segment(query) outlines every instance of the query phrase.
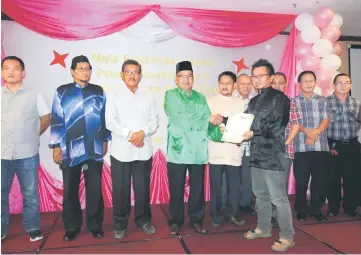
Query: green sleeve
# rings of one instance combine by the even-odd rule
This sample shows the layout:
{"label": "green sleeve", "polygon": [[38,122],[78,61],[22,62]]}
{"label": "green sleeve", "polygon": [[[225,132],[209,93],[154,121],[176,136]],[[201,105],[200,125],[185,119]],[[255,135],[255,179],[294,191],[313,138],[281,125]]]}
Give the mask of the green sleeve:
{"label": "green sleeve", "polygon": [[218,142],[219,143],[223,141],[221,140],[223,135],[220,129],[219,125],[214,125],[210,123],[209,122],[207,134],[207,138],[214,142]]}

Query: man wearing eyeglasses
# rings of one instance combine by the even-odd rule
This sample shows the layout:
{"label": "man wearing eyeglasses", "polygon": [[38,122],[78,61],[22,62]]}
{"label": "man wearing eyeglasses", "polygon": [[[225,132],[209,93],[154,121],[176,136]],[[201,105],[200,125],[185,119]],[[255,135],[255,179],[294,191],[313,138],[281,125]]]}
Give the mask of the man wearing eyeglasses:
{"label": "man wearing eyeglasses", "polygon": [[122,68],[121,77],[124,83],[113,91],[108,97],[108,101],[106,107],[106,121],[107,127],[112,133],[111,156],[111,163],[113,203],[114,238],[119,239],[123,238],[126,232],[128,225],[128,221],[131,211],[131,180],[133,176],[133,186],[135,198],[135,223],[145,234],[153,234],[157,231],[151,223],[150,193],[150,179],[152,164],[153,149],[151,137],[157,130],[159,124],[159,120],[155,100],[151,93],[146,89],[139,86],[142,76],[142,67],[137,61],[129,59],[123,63]]}
{"label": "man wearing eyeglasses", "polygon": [[176,74],[175,81],[177,88],[169,90],[165,93],[164,109],[168,119],[167,163],[170,194],[169,212],[171,218],[168,223],[170,227],[170,235],[174,236],[178,235],[180,227],[184,224],[184,188],[187,169],[189,174],[190,193],[188,203],[188,212],[190,219],[190,225],[197,233],[204,234],[208,233],[202,224],[204,215],[205,200],[204,202],[204,177],[205,165],[208,161],[207,140],[206,138],[208,129],[209,122],[215,125],[219,124],[224,120],[220,114],[215,115],[211,115],[206,98],[200,93],[193,89],[193,70],[191,62],[187,61],[183,61],[176,65]]}
{"label": "man wearing eyeglasses", "polygon": [[255,115],[250,131],[246,132],[244,137],[247,141],[251,139],[251,164],[252,186],[253,191],[256,197],[256,202],[258,222],[257,227],[253,230],[247,232],[245,236],[248,240],[271,236],[272,225],[271,221],[272,215],[272,203],[276,206],[278,224],[280,229],[280,238],[275,242],[271,248],[275,251],[285,251],[294,246],[295,244],[293,240],[294,232],[291,211],[286,189],[287,181],[287,173],[285,169],[286,160],[285,141],[285,129],[289,119],[290,100],[281,92],[272,88],[271,86],[274,75],[274,69],[271,63],[265,59],[261,59],[252,65],[252,80],[254,87],[258,90],[260,94],[251,99],[248,108],[246,112]]}
{"label": "man wearing eyeglasses", "polygon": [[50,148],[53,148],[53,158],[55,163],[59,165],[63,175],[63,205],[62,218],[66,232],[63,237],[63,241],[72,241],[80,232],[82,224],[82,215],[81,206],[79,200],[79,188],[81,172],[84,173],[86,196],[86,221],[88,230],[91,232],[93,237],[98,239],[104,237],[104,233],[102,227],[104,212],[104,205],[101,186],[101,180],[103,165],[103,157],[107,152],[108,145],[107,142],[110,138],[110,134],[105,125],[105,106],[106,100],[104,92],[100,86],[89,83],[91,76],[91,72],[92,68],[87,57],[82,55],[73,58],[70,70],[74,80],[73,82],[57,88],[53,102],[52,110]]}
{"label": "man wearing eyeglasses", "polygon": [[328,131],[328,140],[330,148],[331,158],[331,166],[327,175],[328,196],[328,216],[334,216],[339,213],[341,200],[341,177],[343,180],[343,208],[345,213],[350,216],[356,218],[360,218],[361,216],[356,210],[358,200],[361,196],[360,189],[361,172],[360,159],[361,146],[357,136],[360,129],[360,119],[357,118],[360,110],[360,102],[349,95],[352,86],[352,82],[350,78],[347,74],[341,73],[336,75],[333,81],[333,85],[334,93],[326,99],[331,110],[331,122]]}

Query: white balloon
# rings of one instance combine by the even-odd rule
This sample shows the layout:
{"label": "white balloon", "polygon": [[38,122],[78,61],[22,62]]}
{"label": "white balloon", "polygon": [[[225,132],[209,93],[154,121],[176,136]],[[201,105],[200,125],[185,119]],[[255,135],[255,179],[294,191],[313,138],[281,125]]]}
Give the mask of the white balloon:
{"label": "white balloon", "polygon": [[318,39],[314,44],[312,48],[313,53],[317,56],[319,57],[323,57],[328,55],[332,53],[332,50],[333,46],[331,42],[329,40],[325,39]]}
{"label": "white balloon", "polygon": [[315,25],[314,20],[312,15],[308,13],[302,13],[298,15],[295,20],[295,25],[298,30],[301,31],[307,28],[308,27]]}
{"label": "white balloon", "polygon": [[320,87],[316,86],[314,90],[314,93],[320,96],[322,96],[322,89]]}
{"label": "white balloon", "polygon": [[320,68],[323,68],[327,70],[334,71],[335,71],[340,68],[341,64],[341,58],[338,56],[334,54],[330,54],[322,58],[320,64]]}
{"label": "white balloon", "polygon": [[329,25],[334,26],[338,28],[341,28],[343,24],[343,19],[341,15],[337,13],[335,13],[333,19]]}
{"label": "white balloon", "polygon": [[317,26],[313,25],[314,26],[310,26],[301,31],[301,38],[304,43],[311,44],[315,42],[320,39],[321,34],[320,30]]}

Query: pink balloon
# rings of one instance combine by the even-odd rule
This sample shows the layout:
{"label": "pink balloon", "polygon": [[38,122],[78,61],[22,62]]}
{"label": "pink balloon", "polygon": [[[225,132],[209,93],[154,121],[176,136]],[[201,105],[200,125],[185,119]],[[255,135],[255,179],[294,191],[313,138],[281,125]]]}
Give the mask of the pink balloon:
{"label": "pink balloon", "polygon": [[320,68],[320,58],[314,55],[307,55],[301,58],[301,68],[304,70],[309,70],[315,72]]}
{"label": "pink balloon", "polygon": [[333,42],[333,46],[332,53],[337,55],[340,56],[342,51],[342,48],[340,43],[339,42],[335,42],[334,44]]}
{"label": "pink balloon", "polygon": [[300,58],[304,57],[302,56],[312,55],[312,46],[311,44],[307,44],[303,43],[304,44],[300,44],[296,46],[295,51],[295,55]]}
{"label": "pink balloon", "polygon": [[332,9],[331,8],[323,7],[321,8],[319,8],[314,15],[314,19],[315,23],[319,28],[323,28],[329,25],[333,19],[334,15],[334,13]]}
{"label": "pink balloon", "polygon": [[335,42],[339,39],[341,34],[341,30],[338,28],[334,26],[327,26],[321,30],[321,38],[327,39],[331,41],[331,42]]}
{"label": "pink balloon", "polygon": [[332,72],[328,70],[322,69],[318,69],[320,70],[316,71],[317,85],[318,86],[323,89],[323,90],[327,88],[332,87]]}

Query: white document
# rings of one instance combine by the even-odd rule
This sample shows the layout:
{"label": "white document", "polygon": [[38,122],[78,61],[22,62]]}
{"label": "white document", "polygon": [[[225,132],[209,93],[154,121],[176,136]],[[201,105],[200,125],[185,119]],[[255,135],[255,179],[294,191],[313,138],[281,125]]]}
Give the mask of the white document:
{"label": "white document", "polygon": [[254,117],[254,115],[245,113],[237,113],[235,114],[231,114],[228,118],[227,124],[224,131],[222,138],[223,143],[224,142],[240,144],[243,140],[243,136],[245,132],[249,131],[253,121]]}

